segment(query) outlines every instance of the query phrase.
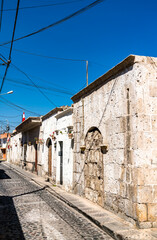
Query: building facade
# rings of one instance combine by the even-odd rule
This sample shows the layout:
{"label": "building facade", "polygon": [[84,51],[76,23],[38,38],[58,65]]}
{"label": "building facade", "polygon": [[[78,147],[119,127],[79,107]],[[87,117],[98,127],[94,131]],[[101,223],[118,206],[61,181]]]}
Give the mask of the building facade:
{"label": "building facade", "polygon": [[54,109],[45,115],[39,118],[28,118],[18,126],[10,141],[9,160],[41,176],[45,177],[45,179],[61,186],[65,189],[88,199],[97,204],[122,216],[126,219],[137,224],[141,228],[157,227],[157,149],[156,151],[157,140],[157,59],[155,58],[131,55],[88,86],[73,96],[74,106],[70,108],[66,106]]}
{"label": "building facade", "polygon": [[56,183],[61,185],[68,191],[72,191],[73,183],[73,148],[74,144],[73,133],[73,122],[72,120],[73,108],[69,108],[63,111],[64,112],[59,113],[55,116],[57,121],[56,124],[56,152],[57,150],[56,159]]}
{"label": "building facade", "polygon": [[69,108],[68,106],[64,106],[59,108],[55,108],[43,116],[41,117],[30,117],[16,127],[16,131],[12,135],[9,142],[8,157],[8,161],[18,165],[25,169],[35,173],[40,176],[43,176],[47,181],[51,181],[55,184],[61,185],[64,188],[70,192],[72,188],[73,170],[73,133],[72,135],[73,127],[72,118],[73,108]]}
{"label": "building facade", "polygon": [[0,134],[0,160],[6,160],[7,158],[7,146],[8,140],[10,136],[10,134],[8,133],[2,133],[4,134]]}
{"label": "building facade", "polygon": [[74,126],[74,137],[75,141],[74,146],[74,192],[94,202],[123,216],[131,221],[135,221],[139,227],[144,228],[156,226],[157,222],[157,156],[156,152],[157,138],[157,79],[156,75],[157,69],[157,59],[148,57],[135,56],[131,55],[122,62],[72,97],[74,104],[73,118]]}

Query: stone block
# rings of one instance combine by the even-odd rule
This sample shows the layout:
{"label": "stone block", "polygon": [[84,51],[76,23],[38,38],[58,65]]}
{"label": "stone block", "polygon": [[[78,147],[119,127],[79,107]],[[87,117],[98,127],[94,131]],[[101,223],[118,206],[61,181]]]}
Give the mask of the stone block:
{"label": "stone block", "polygon": [[151,127],[150,129],[151,126],[150,121],[150,116],[148,115],[139,115],[138,118],[138,131],[150,131]]}
{"label": "stone block", "polygon": [[138,185],[149,185],[156,184],[157,182],[157,168],[150,168],[146,167],[144,168],[140,168],[136,171],[138,171]]}
{"label": "stone block", "polygon": [[152,97],[157,97],[157,84],[154,80],[154,82],[150,82],[149,87],[149,95]]}
{"label": "stone block", "polygon": [[138,113],[144,113],[145,111],[145,105],[143,99],[144,98],[138,98],[137,101],[136,108]]}
{"label": "stone block", "polygon": [[118,180],[121,179],[122,172],[123,170],[123,166],[119,165],[115,163],[114,166],[114,179]]}
{"label": "stone block", "polygon": [[125,144],[125,134],[123,133],[118,133],[120,134],[115,134],[109,137],[110,150],[111,149],[121,149],[123,148],[124,150]]}
{"label": "stone block", "polygon": [[137,202],[140,203],[152,203],[153,201],[153,190],[151,185],[147,186],[138,186],[137,189]]}
{"label": "stone block", "polygon": [[106,192],[109,192],[113,194],[119,194],[120,189],[119,182],[111,178],[107,178],[106,180],[105,178],[104,187],[104,188]]}
{"label": "stone block", "polygon": [[[150,150],[148,151],[144,149],[135,149],[133,152],[133,162],[134,166],[139,168],[140,167],[144,167],[142,168],[146,167],[151,166],[152,162],[152,151]],[[157,158],[156,161],[157,163]],[[153,158],[154,160],[154,157]]]}
{"label": "stone block", "polygon": [[157,222],[157,204],[148,204],[148,221],[155,222]]}
{"label": "stone block", "polygon": [[138,148],[147,150],[153,148],[155,149],[157,144],[157,132],[138,132],[137,135],[137,146]]}
{"label": "stone block", "polygon": [[157,228],[157,222],[153,222],[152,225],[153,228]]}
{"label": "stone block", "polygon": [[142,229],[150,229],[152,227],[152,223],[150,222],[139,222],[139,228]]}
{"label": "stone block", "polygon": [[151,120],[152,131],[157,131],[157,116],[153,116],[152,115]]}
{"label": "stone block", "polygon": [[157,150],[153,150],[152,152],[151,163],[157,165]]}
{"label": "stone block", "polygon": [[114,162],[115,162],[120,165],[123,164],[124,164],[124,149],[119,149],[115,150],[110,151],[110,153],[109,153],[111,158],[114,164]]}
{"label": "stone block", "polygon": [[147,216],[147,208],[146,204],[136,204],[136,210],[137,220],[140,222],[148,221]]}
{"label": "stone block", "polygon": [[149,100],[151,105],[150,112],[152,114],[157,114],[157,99],[155,98],[150,98]]}
{"label": "stone block", "polygon": [[[153,186],[153,195],[154,195],[153,199],[153,203],[157,203],[157,185],[154,185]],[[155,183],[157,184],[157,182]]]}

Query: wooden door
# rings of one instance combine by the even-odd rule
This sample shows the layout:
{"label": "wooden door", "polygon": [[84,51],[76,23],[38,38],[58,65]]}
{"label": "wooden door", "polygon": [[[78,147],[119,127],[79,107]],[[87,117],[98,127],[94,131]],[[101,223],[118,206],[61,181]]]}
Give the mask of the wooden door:
{"label": "wooden door", "polygon": [[51,177],[52,175],[52,145],[49,145],[48,152],[48,176]]}
{"label": "wooden door", "polygon": [[60,146],[60,183],[62,186],[63,182],[63,142],[61,142],[63,141],[59,142]]}
{"label": "wooden door", "polygon": [[37,172],[37,168],[38,160],[37,148],[37,144],[35,144],[35,172]]}

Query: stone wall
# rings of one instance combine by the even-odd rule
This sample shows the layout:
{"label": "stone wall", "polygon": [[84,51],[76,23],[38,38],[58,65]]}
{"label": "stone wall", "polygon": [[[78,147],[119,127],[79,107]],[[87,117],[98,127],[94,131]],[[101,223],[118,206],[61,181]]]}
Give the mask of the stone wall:
{"label": "stone wall", "polygon": [[[107,149],[103,154],[103,179],[104,183],[103,198],[104,207],[109,209],[127,218],[131,221],[135,221],[141,228],[146,227],[155,226],[157,219],[156,210],[157,206],[156,189],[157,170],[156,166],[157,158],[155,147],[157,142],[157,129],[156,125],[157,115],[156,71],[157,67],[154,63],[155,59],[144,57],[135,56],[133,62],[126,67],[121,67],[122,63],[118,66],[119,70],[112,69],[112,76],[99,84],[95,81],[95,88],[74,101],[74,133],[75,137],[74,152],[74,182],[73,189],[75,193],[87,197],[85,165],[89,163],[86,154],[87,145],[85,140],[88,132],[91,128],[97,128],[101,133],[103,140],[103,147]],[[90,188],[88,198],[93,201],[96,190],[96,186]],[[125,62],[130,61],[126,58]],[[85,151],[81,150],[85,147]]]}

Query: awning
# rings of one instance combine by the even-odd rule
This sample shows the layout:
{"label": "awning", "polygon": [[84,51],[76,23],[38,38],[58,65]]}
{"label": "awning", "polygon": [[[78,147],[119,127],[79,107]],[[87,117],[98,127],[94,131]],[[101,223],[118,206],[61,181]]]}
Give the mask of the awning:
{"label": "awning", "polygon": [[19,132],[24,132],[36,127],[41,125],[41,118],[39,117],[30,117],[26,119],[26,120],[16,127],[16,131]]}

